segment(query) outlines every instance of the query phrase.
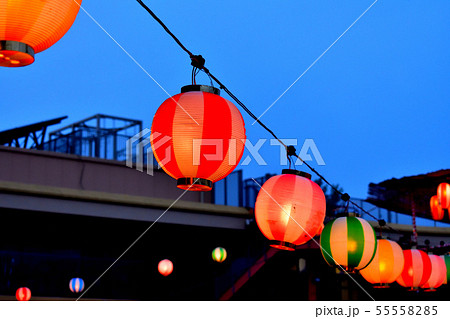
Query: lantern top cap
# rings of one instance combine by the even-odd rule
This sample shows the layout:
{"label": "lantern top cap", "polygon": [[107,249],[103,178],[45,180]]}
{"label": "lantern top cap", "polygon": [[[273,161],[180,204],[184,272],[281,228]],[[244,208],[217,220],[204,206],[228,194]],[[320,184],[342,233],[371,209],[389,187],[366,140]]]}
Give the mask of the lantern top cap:
{"label": "lantern top cap", "polygon": [[311,180],[311,174],[301,171],[290,169],[283,169],[282,172],[282,174],[290,174],[295,175],[306,178],[310,180]]}
{"label": "lantern top cap", "polygon": [[349,212],[344,212],[336,214],[336,217],[360,217],[360,214],[356,213],[358,212],[351,211]]}
{"label": "lantern top cap", "polygon": [[348,212],[347,215],[349,217],[360,217],[360,215],[356,212]]}
{"label": "lantern top cap", "polygon": [[204,85],[186,85],[181,88],[181,93],[200,91],[201,92],[211,93],[216,95],[220,95],[220,91],[219,88],[216,88],[212,86]]}

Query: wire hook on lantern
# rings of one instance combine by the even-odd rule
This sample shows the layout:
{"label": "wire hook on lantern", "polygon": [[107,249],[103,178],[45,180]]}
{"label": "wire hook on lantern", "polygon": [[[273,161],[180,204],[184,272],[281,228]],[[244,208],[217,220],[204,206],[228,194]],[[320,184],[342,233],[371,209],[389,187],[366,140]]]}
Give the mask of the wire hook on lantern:
{"label": "wire hook on lantern", "polygon": [[386,227],[386,221],[384,219],[380,219],[378,220],[379,228],[379,236],[381,240],[382,238],[382,230],[385,225]]}
{"label": "wire hook on lantern", "polygon": [[292,162],[295,170],[295,161],[292,161],[291,158],[292,156],[296,156],[296,150],[294,146],[292,145],[290,145],[286,147],[286,155],[289,162],[289,169],[291,169]]}

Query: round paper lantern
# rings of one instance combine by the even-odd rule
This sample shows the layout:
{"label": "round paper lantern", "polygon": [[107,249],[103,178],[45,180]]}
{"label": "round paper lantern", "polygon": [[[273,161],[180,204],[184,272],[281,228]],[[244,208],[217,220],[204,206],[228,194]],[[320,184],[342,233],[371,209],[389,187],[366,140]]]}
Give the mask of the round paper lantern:
{"label": "round paper lantern", "polygon": [[224,261],[227,257],[227,253],[225,249],[221,247],[216,247],[212,252],[212,259],[215,261],[220,263]]}
{"label": "round paper lantern", "polygon": [[401,274],[397,279],[397,283],[404,287],[408,287],[412,290],[416,290],[427,282],[430,277],[431,273],[431,261],[428,255],[424,252],[420,250],[414,249],[409,250],[403,250],[405,262],[404,268]]}
{"label": "round paper lantern", "polygon": [[25,1],[11,0],[0,0],[0,66],[11,67],[25,66],[34,62],[34,55],[48,48],[58,41],[69,29],[72,25],[80,8],[81,0],[77,0],[78,4],[72,0],[29,0]]}
{"label": "round paper lantern", "polygon": [[439,202],[440,206],[444,209],[449,209],[450,207],[450,185],[447,183],[440,183],[437,190],[437,195]]}
{"label": "round paper lantern", "polygon": [[29,301],[31,298],[31,291],[29,288],[25,287],[20,287],[22,288],[18,288],[16,292],[16,299],[19,301]]}
{"label": "round paper lantern", "polygon": [[84,283],[83,279],[79,278],[72,278],[69,283],[69,287],[72,292],[74,293],[78,293],[83,291],[84,289]]}
{"label": "round paper lantern", "polygon": [[275,248],[287,250],[294,250],[296,246],[306,243],[319,232],[325,218],[326,202],[324,194],[321,188],[315,183],[310,180],[311,176],[306,173],[293,170],[283,170],[282,175],[273,176],[264,183],[258,194],[255,205],[255,218],[258,226],[264,236],[270,240],[270,245]]}
{"label": "round paper lantern", "polygon": [[234,170],[242,156],[246,138],[243,118],[234,104],[220,96],[217,88],[201,85],[190,85],[182,88],[182,92],[166,100],[159,108],[154,117],[151,130],[151,143],[154,155],[159,164],[166,173],[177,180],[177,187],[194,191],[208,191],[212,189],[212,184],[225,177]]}
{"label": "round paper lantern", "polygon": [[335,266],[339,265],[348,272],[351,272],[365,268],[372,260],[376,252],[377,242],[375,233],[371,225],[363,219],[358,217],[348,216],[350,217],[341,217],[334,220],[325,225],[320,238],[320,242],[322,254],[326,262],[331,266]]}
{"label": "round paper lantern", "polygon": [[431,273],[429,278],[427,282],[423,285],[420,287],[426,289],[426,291],[433,291],[437,288],[441,286],[444,282],[446,278],[447,272],[445,261],[439,256],[435,255],[429,255],[429,256],[431,263]]}
{"label": "round paper lantern", "polygon": [[442,220],[444,216],[444,211],[440,205],[439,202],[437,195],[435,195],[431,197],[430,202],[430,206],[432,218],[434,220]]}
{"label": "round paper lantern", "polygon": [[159,271],[161,275],[166,276],[170,275],[172,273],[173,269],[173,264],[170,260],[166,259],[162,260],[161,260],[158,265],[158,271]]}
{"label": "round paper lantern", "polygon": [[394,282],[402,272],[404,265],[404,257],[402,248],[396,242],[385,239],[379,239],[377,242],[377,249],[374,257],[367,267],[361,270],[360,273],[369,283],[376,285],[375,288],[379,288],[388,287],[390,283]]}
{"label": "round paper lantern", "polygon": [[444,260],[446,267],[446,275],[444,279],[444,283],[442,284],[447,284],[450,278],[450,256],[448,255],[444,255],[440,257]]}

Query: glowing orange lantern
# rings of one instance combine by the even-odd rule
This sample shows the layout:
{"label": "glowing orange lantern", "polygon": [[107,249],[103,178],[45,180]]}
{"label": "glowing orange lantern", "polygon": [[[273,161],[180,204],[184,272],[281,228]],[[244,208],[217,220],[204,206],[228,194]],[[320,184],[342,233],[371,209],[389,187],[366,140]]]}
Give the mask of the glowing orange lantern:
{"label": "glowing orange lantern", "polygon": [[0,66],[11,67],[25,66],[34,62],[34,55],[48,48],[58,41],[69,29],[72,25],[77,15],[82,0],[75,1],[73,0],[29,0],[25,1],[11,0],[0,0]]}
{"label": "glowing orange lantern", "polygon": [[431,197],[430,202],[430,206],[432,218],[434,220],[442,220],[444,216],[444,211],[440,205],[439,202],[437,195],[435,195]]}
{"label": "glowing orange lantern", "polygon": [[396,242],[384,239],[379,239],[377,242],[377,249],[374,257],[367,267],[361,270],[360,274],[369,282],[376,285],[375,288],[389,287],[389,284],[395,281],[402,272],[404,265],[404,258],[403,251],[399,245]]}
{"label": "glowing orange lantern", "polygon": [[450,185],[447,183],[440,183],[437,190],[437,195],[439,202],[440,206],[444,209],[449,209],[450,207]]}
{"label": "glowing orange lantern", "polygon": [[427,282],[430,277],[431,273],[431,261],[429,257],[425,252],[415,249],[409,250],[404,250],[404,257],[405,261],[404,268],[401,274],[397,279],[397,283],[404,287],[409,287],[413,290],[417,290],[420,286],[422,286]]}
{"label": "glowing orange lantern", "polygon": [[255,216],[257,224],[264,236],[270,240],[270,245],[273,247],[286,250],[294,250],[297,245],[304,244],[317,234],[322,228],[325,216],[326,202],[324,194],[321,188],[315,183],[310,180],[311,176],[306,173],[293,170],[283,170],[282,175],[273,176],[264,183],[258,194],[255,205]]}
{"label": "glowing orange lantern", "polygon": [[242,156],[245,143],[245,129],[243,119],[238,109],[229,101],[219,96],[219,90],[210,86],[198,85],[190,85],[182,88],[182,92],[166,100],[159,108],[154,117],[151,132],[151,144],[156,160],[166,173],[177,180],[177,188],[188,189],[192,191],[208,191],[212,189],[212,184],[225,177],[234,170]]}
{"label": "glowing orange lantern", "polygon": [[166,276],[170,275],[172,273],[173,269],[173,264],[170,260],[166,259],[162,260],[161,260],[158,265],[158,271],[159,271],[161,275]]}
{"label": "glowing orange lantern", "polygon": [[433,255],[429,255],[429,256],[431,263],[431,273],[429,278],[427,282],[423,285],[420,287],[428,290],[425,291],[433,291],[437,288],[441,286],[444,282],[446,278],[447,272],[447,268],[444,259],[443,259],[439,256]]}
{"label": "glowing orange lantern", "polygon": [[22,288],[18,288],[16,292],[16,297],[18,301],[29,301],[31,298],[31,291],[29,288],[25,287],[20,287]]}

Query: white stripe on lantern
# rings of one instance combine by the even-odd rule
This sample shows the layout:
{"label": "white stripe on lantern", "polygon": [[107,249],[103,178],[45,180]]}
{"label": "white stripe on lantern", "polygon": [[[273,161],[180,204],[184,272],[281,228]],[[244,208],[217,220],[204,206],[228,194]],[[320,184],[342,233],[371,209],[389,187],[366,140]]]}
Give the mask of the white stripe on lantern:
{"label": "white stripe on lantern", "polygon": [[368,265],[373,255],[375,248],[375,237],[373,229],[369,223],[363,219],[359,218],[358,219],[362,226],[364,234],[364,243],[363,254],[360,262],[356,268],[362,268]]}
{"label": "white stripe on lantern", "polygon": [[[258,199],[261,195],[261,198],[265,198],[260,200],[263,201],[270,196],[267,194],[273,194],[273,191],[274,187],[273,187],[282,175],[277,175],[279,176],[274,176],[270,178],[262,185],[257,197]],[[261,222],[262,226],[258,226],[263,234],[268,238],[273,238],[275,237],[272,231],[272,228],[270,223],[262,223]],[[272,202],[266,206],[268,207],[263,207],[260,209],[266,209],[269,214],[267,215],[271,215],[273,204],[272,205],[273,200],[271,197],[270,199]],[[258,224],[258,218],[255,217],[257,222]],[[255,210],[256,208],[256,202],[255,204]],[[284,212],[280,212],[283,213],[284,215]]]}
{"label": "white stripe on lantern", "polygon": [[[304,178],[300,177],[295,179],[295,193],[302,191],[302,202],[296,202],[297,210],[296,209],[295,220],[298,222],[291,221],[293,227],[297,227],[301,226],[302,231],[296,238],[292,238],[292,243],[301,242],[305,236],[305,235],[309,237],[307,233],[309,233],[308,225],[306,223],[307,220],[310,219],[312,202],[312,194],[311,183]],[[308,215],[304,215],[306,206],[307,208]],[[311,199],[307,202],[306,199]],[[304,188],[306,184],[307,188]]]}
{"label": "white stripe on lantern", "polygon": [[412,255],[412,259],[413,279],[413,287],[419,287],[420,281],[422,280],[424,267],[422,257],[419,251],[415,249],[411,250]]}
{"label": "white stripe on lantern", "polygon": [[389,240],[390,247],[391,245],[391,250],[393,258],[399,262],[395,263],[394,264],[393,271],[391,275],[392,276],[387,279],[391,282],[395,281],[401,274],[403,270],[404,264],[404,256],[402,248],[396,242],[390,241]]}
{"label": "white stripe on lantern", "polygon": [[[312,201],[311,204],[316,209],[313,213],[317,212],[318,211],[326,211],[326,200],[324,200],[324,194],[321,188],[316,184],[311,184],[313,195]],[[319,231],[322,227],[323,223],[324,222],[320,220],[315,218],[314,219],[310,219],[310,223],[312,224],[313,234],[309,234],[314,237]],[[322,206],[318,205],[318,203],[322,203],[324,205]]]}
{"label": "white stripe on lantern", "polygon": [[446,277],[446,268],[444,260],[440,257],[435,255],[430,255],[428,256],[430,259],[432,268],[430,277],[426,283],[421,287],[426,288],[437,288],[441,286],[443,284]]}
{"label": "white stripe on lantern", "polygon": [[[175,159],[171,159],[172,162],[174,160],[185,163],[188,165],[179,165],[180,171],[184,177],[196,177],[200,165],[194,165],[194,138],[201,146],[201,140],[203,136],[204,111],[203,92],[189,92],[182,94],[177,103],[183,107],[177,106],[174,115],[173,126],[182,127],[182,129],[173,129],[173,148]],[[199,95],[202,101],[202,107],[191,107],[191,105],[196,105],[199,100]],[[200,155],[200,149],[196,149],[197,155]],[[193,120],[194,118],[197,123],[196,124]]]}
{"label": "white stripe on lantern", "polygon": [[[282,206],[284,210],[280,216],[280,222],[284,224],[286,228],[284,235],[284,241],[292,243],[296,241],[298,237],[292,235],[301,231],[299,224],[303,227],[301,223],[301,220],[298,212],[299,208],[298,202],[292,200],[290,204],[286,204]],[[283,179],[289,179],[294,178],[295,182],[292,184],[293,188],[288,190],[287,197],[294,199],[294,194],[298,192],[299,186],[298,179],[292,176],[288,175],[281,175]]]}
{"label": "white stripe on lantern", "polygon": [[347,232],[348,232],[347,227],[347,218],[339,218],[334,221],[331,229],[330,238],[330,248],[331,254],[336,264],[340,265],[345,267],[348,266],[348,250],[347,243],[348,239]]}
{"label": "white stripe on lantern", "polygon": [[244,120],[243,122],[242,116],[239,111],[234,104],[229,101],[225,99],[229,107],[231,114],[231,135],[228,149],[224,149],[224,160],[214,174],[210,178],[210,180],[216,181],[224,178],[223,173],[221,175],[220,173],[224,167],[237,165],[239,160],[238,155],[242,154],[245,143],[245,132],[243,136],[237,135],[241,131],[239,130],[244,124]]}
{"label": "white stripe on lantern", "polygon": [[[323,221],[310,217],[315,214],[317,210],[313,211],[314,206],[317,209],[314,204],[321,201],[317,199],[317,194],[314,189],[314,184],[310,183],[309,179],[303,178],[302,180],[304,185],[305,184],[308,186],[307,191],[307,197],[309,200],[305,203],[305,207],[307,207],[308,216],[304,216],[303,221],[303,226],[307,231],[306,238],[310,239],[315,236],[322,222]],[[300,239],[304,242],[304,237]]]}

